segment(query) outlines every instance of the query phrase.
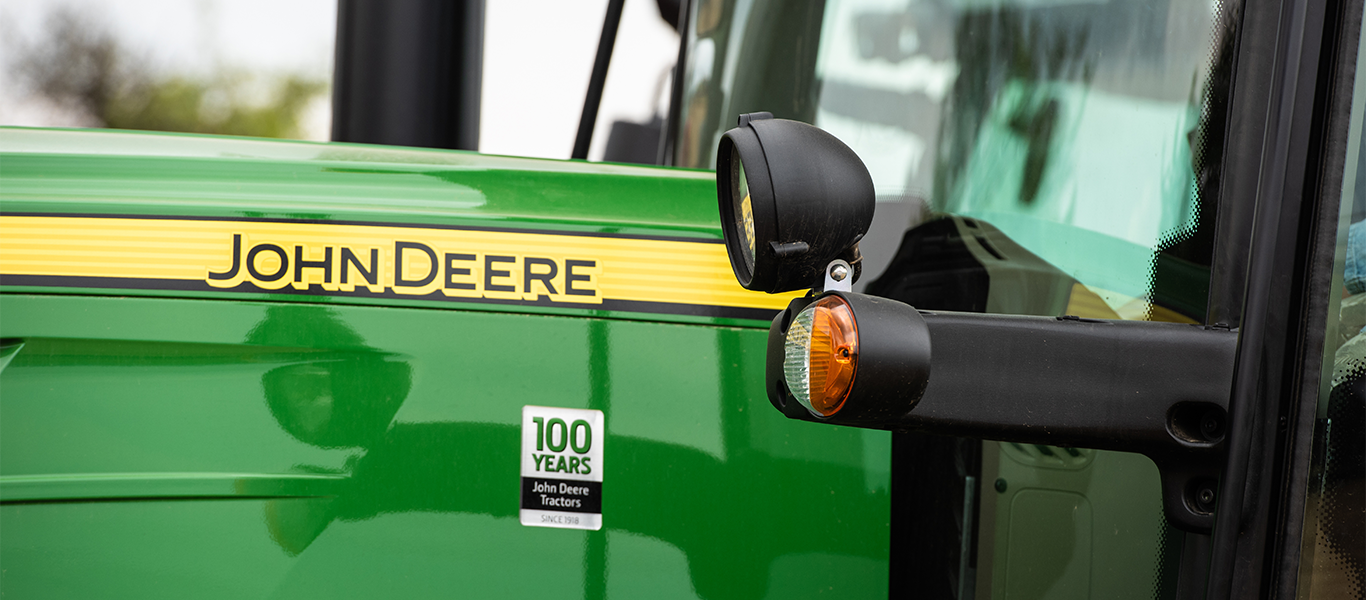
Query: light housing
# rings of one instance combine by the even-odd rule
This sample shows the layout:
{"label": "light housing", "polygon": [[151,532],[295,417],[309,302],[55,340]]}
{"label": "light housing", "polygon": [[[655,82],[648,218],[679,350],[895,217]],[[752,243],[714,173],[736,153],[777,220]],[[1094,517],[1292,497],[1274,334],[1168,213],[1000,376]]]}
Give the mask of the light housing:
{"label": "light housing", "polygon": [[766,376],[768,393],[772,404],[790,418],[881,428],[909,414],[923,395],[929,381],[931,353],[929,329],[919,312],[911,306],[892,300],[849,292],[830,292],[794,300],[774,320],[769,333]]}
{"label": "light housing", "polygon": [[826,266],[837,258],[851,263],[855,280],[861,272],[858,244],[870,226],[875,206],[875,193],[871,177],[859,157],[841,141],[820,129],[801,122],[773,118],[768,112],[740,115],[738,127],[723,134],[718,149],[717,179],[718,203],[727,250],[736,279],[747,289],[772,293],[820,287]]}

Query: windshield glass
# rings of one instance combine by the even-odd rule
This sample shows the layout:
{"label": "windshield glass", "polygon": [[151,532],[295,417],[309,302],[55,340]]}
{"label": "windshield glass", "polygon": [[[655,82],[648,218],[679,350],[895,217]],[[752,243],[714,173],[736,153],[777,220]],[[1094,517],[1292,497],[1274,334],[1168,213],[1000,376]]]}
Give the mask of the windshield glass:
{"label": "windshield glass", "polygon": [[873,228],[863,242],[864,276],[857,288],[931,309],[1192,322],[1205,321],[1222,135],[1232,40],[1227,7],[1208,0],[1059,1],[1055,0],[835,0],[797,4],[765,0],[702,0],[694,4],[688,32],[676,163],[714,169],[717,141],[742,113],[760,111],[821,126],[855,149],[872,174],[879,197]]}

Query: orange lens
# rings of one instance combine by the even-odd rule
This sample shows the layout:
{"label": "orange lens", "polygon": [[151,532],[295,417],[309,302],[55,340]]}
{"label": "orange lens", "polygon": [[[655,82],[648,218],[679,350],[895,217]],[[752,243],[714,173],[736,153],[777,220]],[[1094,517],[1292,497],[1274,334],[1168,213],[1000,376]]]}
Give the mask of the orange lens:
{"label": "orange lens", "polygon": [[789,389],[797,399],[813,413],[827,418],[840,410],[849,394],[856,371],[858,354],[857,328],[850,306],[838,296],[827,296],[801,311],[789,329],[785,353],[784,369]]}

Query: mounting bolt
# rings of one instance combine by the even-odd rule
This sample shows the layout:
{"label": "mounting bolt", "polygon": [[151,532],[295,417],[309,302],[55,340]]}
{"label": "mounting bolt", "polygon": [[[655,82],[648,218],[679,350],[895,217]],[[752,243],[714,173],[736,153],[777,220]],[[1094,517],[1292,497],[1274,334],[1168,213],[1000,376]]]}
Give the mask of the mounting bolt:
{"label": "mounting bolt", "polygon": [[1200,422],[1200,428],[1206,439],[1213,441],[1222,435],[1223,424],[1219,411],[1211,410],[1204,414]]}
{"label": "mounting bolt", "polygon": [[1206,487],[1201,487],[1197,493],[1196,498],[1198,507],[1203,510],[1213,510],[1216,496],[1214,491],[1211,487],[1205,486]]}
{"label": "mounting bolt", "polygon": [[830,275],[831,279],[837,282],[840,282],[847,278],[848,274],[848,268],[841,264],[836,264],[830,268]]}
{"label": "mounting bolt", "polygon": [[1007,489],[1007,484],[1006,480],[1002,478],[995,479],[994,488],[999,493],[1004,493]]}

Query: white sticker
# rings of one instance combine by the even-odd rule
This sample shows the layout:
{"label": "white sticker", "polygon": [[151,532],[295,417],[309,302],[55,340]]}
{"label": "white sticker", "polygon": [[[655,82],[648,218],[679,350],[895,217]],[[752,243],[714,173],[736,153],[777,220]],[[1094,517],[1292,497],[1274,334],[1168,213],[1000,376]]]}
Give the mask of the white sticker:
{"label": "white sticker", "polygon": [[602,411],[532,406],[524,406],[522,419],[521,502],[520,518],[522,525],[596,530],[601,529],[602,469],[603,444],[606,436]]}

